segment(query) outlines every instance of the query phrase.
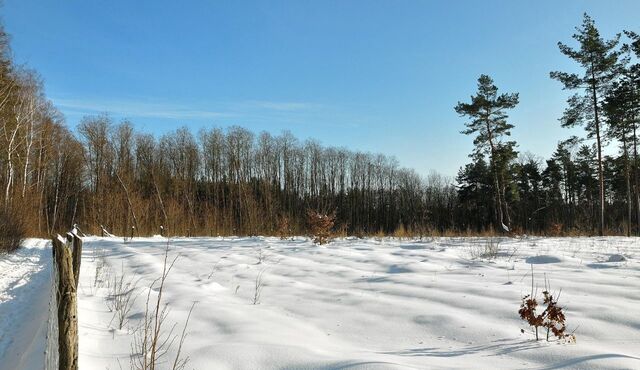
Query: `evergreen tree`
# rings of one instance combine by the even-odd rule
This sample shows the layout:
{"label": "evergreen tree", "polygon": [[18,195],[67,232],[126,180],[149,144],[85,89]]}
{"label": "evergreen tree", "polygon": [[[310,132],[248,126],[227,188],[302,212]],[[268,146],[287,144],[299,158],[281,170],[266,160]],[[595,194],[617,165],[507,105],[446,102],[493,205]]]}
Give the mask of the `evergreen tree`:
{"label": "evergreen tree", "polygon": [[493,188],[495,200],[496,227],[508,231],[510,226],[509,211],[505,197],[505,190],[504,171],[509,155],[505,153],[513,153],[514,142],[502,142],[502,137],[510,135],[510,131],[514,126],[508,123],[506,111],[513,108],[518,104],[519,98],[517,93],[508,93],[498,94],[498,89],[491,78],[487,75],[481,75],[478,80],[478,89],[476,95],[471,97],[471,103],[458,102],[454,110],[462,116],[470,117],[470,121],[466,123],[467,129],[461,132],[466,135],[477,134],[474,140],[475,150],[473,155],[489,153],[490,159],[490,166],[493,178]]}
{"label": "evergreen tree", "polygon": [[539,217],[543,219],[542,229],[544,230],[553,223],[559,225],[561,225],[564,219],[563,214],[564,207],[562,185],[564,178],[561,164],[557,159],[553,158],[546,161],[546,169],[541,173],[545,207],[544,212],[541,216],[547,215],[547,217]]}
{"label": "evergreen tree", "polygon": [[627,236],[631,236],[632,212],[633,208],[631,182],[631,167],[629,150],[636,124],[635,102],[632,85],[626,79],[620,83],[616,83],[609,93],[606,97],[603,105],[605,114],[608,122],[608,135],[613,138],[617,139],[621,146],[621,159],[624,177],[625,198],[625,202],[627,206],[627,225],[626,232]]}
{"label": "evergreen tree", "polygon": [[456,180],[458,184],[458,208],[459,212],[457,216],[462,226],[467,229],[472,228],[479,231],[485,228],[494,219],[491,215],[494,204],[492,186],[492,175],[484,159],[480,156],[475,156],[473,162],[460,169]]}
{"label": "evergreen tree", "polygon": [[524,226],[524,231],[528,232],[541,229],[543,218],[540,216],[543,215],[542,211],[546,208],[544,198],[542,194],[542,176],[539,162],[532,156],[526,155],[520,158],[519,163],[514,165],[515,183],[517,189],[517,193],[519,216],[520,223]]}
{"label": "evergreen tree", "polygon": [[576,172],[577,174],[576,164],[572,157],[572,153],[578,144],[579,139],[575,136],[558,144],[557,148],[550,160],[560,165],[561,171],[562,191],[564,202],[564,211],[562,214],[562,224],[570,229],[575,227],[575,212],[577,197],[577,181]]}
{"label": "evergreen tree", "polygon": [[584,75],[555,71],[550,73],[550,77],[559,81],[564,85],[564,89],[582,91],[573,95],[567,100],[568,106],[561,119],[562,127],[572,127],[578,125],[584,125],[589,136],[596,138],[599,186],[599,234],[604,235],[604,223],[605,195],[602,159],[602,128],[601,111],[602,97],[606,95],[620,71],[619,58],[622,52],[617,49],[620,38],[619,33],[611,40],[604,40],[601,36],[592,19],[585,12],[582,26],[577,29],[577,33],[572,36],[579,44],[579,49],[574,49],[561,42],[557,43],[561,52],[578,63],[584,70]]}
{"label": "evergreen tree", "polygon": [[623,84],[626,84],[627,94],[627,107],[630,111],[631,129],[631,144],[633,155],[633,163],[632,167],[633,175],[633,187],[635,194],[635,199],[637,228],[637,232],[640,236],[640,159],[638,155],[638,149],[639,141],[638,137],[640,126],[640,61],[640,35],[634,32],[629,31],[625,31],[626,36],[631,40],[630,44],[625,45],[624,49],[634,54],[636,58],[636,63],[630,65],[625,69],[624,74],[625,75]]}
{"label": "evergreen tree", "polygon": [[597,176],[598,170],[598,163],[594,160],[595,154],[595,149],[588,145],[581,145],[578,149],[575,157],[576,183],[577,212],[574,216],[575,222],[580,225],[590,225],[593,230],[595,220],[599,217],[596,217],[596,200],[598,192],[598,180]]}

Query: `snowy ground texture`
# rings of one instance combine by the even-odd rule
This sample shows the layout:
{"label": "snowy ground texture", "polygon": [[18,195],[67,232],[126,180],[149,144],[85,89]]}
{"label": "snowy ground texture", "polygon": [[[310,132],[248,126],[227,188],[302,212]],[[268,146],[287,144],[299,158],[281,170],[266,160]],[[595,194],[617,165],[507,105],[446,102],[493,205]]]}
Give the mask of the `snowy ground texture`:
{"label": "snowy ground texture", "polygon": [[27,239],[15,253],[0,255],[0,369],[4,370],[23,369],[42,369],[44,365],[49,308],[51,288],[51,280],[52,272],[50,243],[45,240],[37,239]]}
{"label": "snowy ground texture", "polygon": [[[180,255],[165,285],[166,302],[170,308],[167,326],[176,323],[178,332],[193,301],[198,301],[191,318],[183,351],[191,359],[186,369],[569,369],[640,369],[640,238],[540,238],[500,239],[497,258],[481,258],[488,240],[480,238],[442,238],[419,241],[391,239],[342,239],[318,248],[305,238],[283,241],[276,238],[155,238],[141,238],[125,244],[121,238],[85,238],[79,293],[80,369],[110,369],[129,368],[133,328],[139,327],[149,286],[161,274],[164,249],[169,242],[171,256]],[[530,329],[518,318],[519,299],[531,289],[531,264],[539,294],[543,290],[545,274],[554,292],[562,289],[560,303],[566,310],[569,331],[575,330],[577,344],[535,341]],[[43,279],[25,281],[7,256],[0,259],[0,368],[7,368],[5,360],[13,358],[9,343],[16,333],[7,314],[23,296],[39,290],[24,288]],[[123,273],[135,281],[137,298],[124,329],[119,331],[104,301],[109,289],[96,282],[96,267],[106,260],[111,276]],[[34,274],[48,275],[47,267],[40,264],[40,247],[22,250],[16,257],[32,260]],[[263,287],[258,304],[253,304],[256,277],[262,273]]]}

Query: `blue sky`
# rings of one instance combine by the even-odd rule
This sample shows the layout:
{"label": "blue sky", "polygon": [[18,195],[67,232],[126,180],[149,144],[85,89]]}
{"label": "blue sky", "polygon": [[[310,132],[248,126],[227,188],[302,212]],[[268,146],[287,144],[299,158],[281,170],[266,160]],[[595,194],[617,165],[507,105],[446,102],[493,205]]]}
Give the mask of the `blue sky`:
{"label": "blue sky", "polygon": [[141,130],[161,134],[185,125],[196,131],[202,127],[239,125],[257,132],[264,130],[277,134],[286,129],[302,139],[313,138],[328,146],[343,146],[356,150],[380,152],[397,157],[401,164],[426,175],[431,169],[453,177],[468,158],[473,139],[460,134],[464,121],[452,109],[459,100],[468,100],[475,90],[477,77],[482,73],[490,74],[503,91],[520,93],[520,105],[512,112],[513,138],[518,141],[520,151],[548,157],[558,141],[573,133],[558,124],[566,96],[559,83],[548,78],[549,70],[575,70],[576,66],[557,51],[557,41],[569,42],[585,11],[589,13],[607,39],[623,29],[639,30],[640,1],[263,1],[69,1],[6,0],[0,13],[11,37],[15,60],[38,70],[45,80],[47,94],[66,116],[67,124],[74,128],[83,115],[110,112],[115,119],[128,118]]}

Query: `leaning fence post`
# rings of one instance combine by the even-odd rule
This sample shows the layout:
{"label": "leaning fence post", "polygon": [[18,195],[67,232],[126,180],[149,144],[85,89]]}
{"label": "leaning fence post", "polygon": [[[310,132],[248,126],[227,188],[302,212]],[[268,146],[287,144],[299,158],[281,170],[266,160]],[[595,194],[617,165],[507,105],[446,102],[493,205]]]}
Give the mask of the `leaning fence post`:
{"label": "leaning fence post", "polygon": [[78,370],[78,339],[76,279],[74,275],[74,267],[72,253],[71,249],[67,246],[64,239],[59,235],[52,238],[52,242],[58,274],[58,290],[57,294],[58,300],[58,340],[59,362],[59,370]]}

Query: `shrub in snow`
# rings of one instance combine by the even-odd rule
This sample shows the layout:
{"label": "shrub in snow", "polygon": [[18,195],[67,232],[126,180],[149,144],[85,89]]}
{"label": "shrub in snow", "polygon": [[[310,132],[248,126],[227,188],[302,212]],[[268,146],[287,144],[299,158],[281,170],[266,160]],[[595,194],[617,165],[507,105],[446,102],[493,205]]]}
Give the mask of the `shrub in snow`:
{"label": "shrub in snow", "polygon": [[261,294],[264,284],[263,279],[263,275],[265,270],[262,270],[256,277],[254,287],[254,296],[252,302],[253,305],[256,305],[260,303],[260,298]]}
{"label": "shrub in snow", "polygon": [[335,211],[330,214],[322,213],[311,210],[307,210],[307,221],[309,225],[310,230],[313,237],[313,242],[320,245],[328,243],[330,240],[330,235],[335,223],[336,214]]}
{"label": "shrub in snow", "polygon": [[410,237],[410,234],[406,229],[403,223],[401,221],[398,226],[394,231],[393,235],[394,237],[402,239],[402,238],[406,238]]}
{"label": "shrub in snow", "polygon": [[549,234],[553,236],[559,236],[561,235],[563,230],[563,226],[562,223],[552,223],[550,227]]}
{"label": "shrub in snow", "polygon": [[566,340],[570,342],[575,342],[575,336],[572,334],[566,334],[566,318],[562,307],[558,305],[558,301],[549,290],[548,285],[545,281],[545,291],[543,291],[543,303],[546,307],[542,312],[538,313],[538,302],[533,291],[533,268],[532,271],[532,293],[524,296],[518,312],[521,318],[527,322],[534,329],[536,340],[539,340],[539,328],[546,329],[546,340],[548,341],[551,333],[557,338]]}
{"label": "shrub in snow", "polygon": [[494,259],[498,257],[499,251],[499,242],[494,240],[493,238],[489,238],[483,245],[474,245],[470,246],[469,252],[471,259]]}
{"label": "shrub in snow", "polygon": [[97,289],[104,287],[106,283],[107,284],[111,282],[105,282],[105,276],[110,276],[110,271],[109,273],[110,266],[107,264],[104,249],[97,250],[94,248],[93,250],[92,259],[94,263],[94,273],[93,278],[89,286],[90,291],[90,295],[94,295]]}
{"label": "shrub in snow", "polygon": [[554,298],[552,294],[547,291],[543,292],[545,306],[546,304],[545,315],[543,325],[547,330],[546,338],[548,342],[550,332],[559,339],[564,339],[566,336],[565,332],[566,332],[565,316],[562,308]]}
{"label": "shrub in snow", "polygon": [[281,216],[278,228],[278,236],[279,236],[281,240],[285,240],[290,237],[292,233],[288,217],[285,216]]}
{"label": "shrub in snow", "polygon": [[[165,250],[162,274],[158,279],[154,280],[148,290],[144,315],[141,325],[134,334],[131,357],[131,370],[154,370],[158,368],[165,368],[175,370],[185,369],[190,357],[182,355],[182,348],[187,334],[186,329],[196,302],[192,304],[189,310],[180,336],[174,333],[175,325],[166,328],[165,322],[169,314],[169,305],[163,302],[163,293],[166,280],[178,257],[177,256],[170,262],[168,261],[169,243]],[[176,355],[173,360],[165,358],[174,343],[177,343]],[[157,289],[155,302],[151,300],[151,293]]]}
{"label": "shrub in snow", "polygon": [[0,209],[0,253],[10,252],[20,247],[26,233],[24,224],[18,212],[9,207],[5,209]]}
{"label": "shrub in snow", "polygon": [[[542,326],[544,319],[543,314],[537,314],[536,309],[537,311],[538,304],[536,299],[530,295],[526,295],[522,298],[522,302],[518,312],[521,318],[527,322],[535,330],[536,340],[539,340],[538,328]],[[521,331],[524,332],[524,330]]]}
{"label": "shrub in snow", "polygon": [[261,264],[266,261],[267,257],[266,252],[265,254],[262,248],[259,248],[257,254],[257,260],[258,260],[256,264]]}
{"label": "shrub in snow", "polygon": [[112,321],[116,321],[118,329],[122,329],[128,318],[130,312],[136,300],[136,296],[133,295],[136,288],[136,283],[132,278],[128,278],[125,273],[123,267],[121,275],[114,275],[109,287],[109,293],[105,300],[105,302],[109,311],[114,313]]}

